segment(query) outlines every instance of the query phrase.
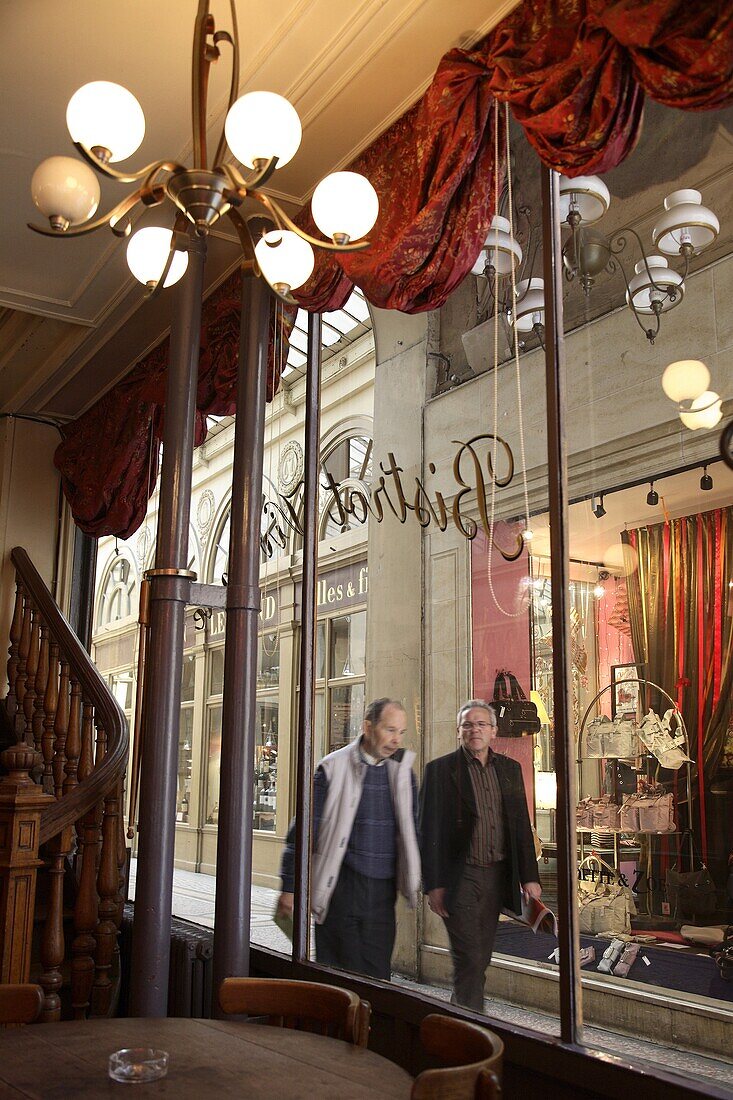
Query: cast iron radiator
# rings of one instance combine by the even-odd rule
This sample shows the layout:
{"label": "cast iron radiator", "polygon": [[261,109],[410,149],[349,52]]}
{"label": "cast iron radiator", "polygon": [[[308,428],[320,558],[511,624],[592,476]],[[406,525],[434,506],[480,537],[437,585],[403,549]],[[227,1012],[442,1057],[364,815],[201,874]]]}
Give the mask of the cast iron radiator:
{"label": "cast iron radiator", "polygon": [[[213,931],[174,917],[171,922],[171,950],[169,982],[168,1015],[173,1017],[211,1018],[212,1005],[212,983]],[[132,945],[132,926],[134,905],[129,903],[125,905],[120,937],[121,968],[122,974],[119,1015],[127,1016]]]}

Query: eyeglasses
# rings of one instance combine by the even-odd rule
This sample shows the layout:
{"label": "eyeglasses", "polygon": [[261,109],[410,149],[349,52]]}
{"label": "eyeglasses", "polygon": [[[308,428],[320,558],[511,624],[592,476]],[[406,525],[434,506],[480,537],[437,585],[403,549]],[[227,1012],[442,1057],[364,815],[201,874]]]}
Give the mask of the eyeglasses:
{"label": "eyeglasses", "polygon": [[476,729],[483,731],[487,729],[491,729],[496,728],[496,724],[488,722],[477,722],[473,723],[469,722],[463,722],[460,726],[461,731],[469,731]]}

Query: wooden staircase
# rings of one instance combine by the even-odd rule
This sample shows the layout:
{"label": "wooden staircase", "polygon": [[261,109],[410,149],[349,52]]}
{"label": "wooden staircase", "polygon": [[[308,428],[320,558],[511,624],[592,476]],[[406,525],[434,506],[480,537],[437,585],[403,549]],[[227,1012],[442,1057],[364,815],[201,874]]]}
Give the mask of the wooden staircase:
{"label": "wooden staircase", "polygon": [[[16,547],[10,554],[16,571],[16,596],[10,635],[7,695],[0,716],[6,748],[0,755],[0,982],[39,982],[45,994],[42,1022],[61,1020],[63,991],[64,1013],[78,1019],[112,1014],[118,977],[118,934],[122,918],[128,852],[123,827],[123,784],[128,755],[129,733],[123,713],[24,550]],[[37,901],[38,875],[45,876],[42,904]],[[64,897],[71,906],[71,921],[64,922]],[[34,944],[34,927],[38,911],[39,923]]]}

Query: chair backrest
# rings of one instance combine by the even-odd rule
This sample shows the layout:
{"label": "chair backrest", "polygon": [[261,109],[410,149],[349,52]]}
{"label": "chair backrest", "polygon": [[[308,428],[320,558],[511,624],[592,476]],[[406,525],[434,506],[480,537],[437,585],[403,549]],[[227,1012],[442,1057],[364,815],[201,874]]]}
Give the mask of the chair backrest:
{"label": "chair backrest", "polygon": [[0,984],[0,1025],[17,1024],[26,1024],[34,1022],[40,1014],[44,1001],[43,989],[37,984]]}
{"label": "chair backrest", "polygon": [[323,1034],[365,1047],[368,1040],[371,1006],[351,991],[325,984],[277,979],[257,979],[232,977],[224,980],[219,989],[219,1005],[226,1014],[245,1014],[249,1016],[265,1016],[267,1024]]}
{"label": "chair backrest", "polygon": [[423,1020],[420,1031],[421,1043],[426,1053],[451,1067],[426,1070],[415,1079],[410,1100],[492,1100],[500,1095],[501,1070],[504,1046],[500,1038],[487,1029],[471,1023],[432,1013]]}

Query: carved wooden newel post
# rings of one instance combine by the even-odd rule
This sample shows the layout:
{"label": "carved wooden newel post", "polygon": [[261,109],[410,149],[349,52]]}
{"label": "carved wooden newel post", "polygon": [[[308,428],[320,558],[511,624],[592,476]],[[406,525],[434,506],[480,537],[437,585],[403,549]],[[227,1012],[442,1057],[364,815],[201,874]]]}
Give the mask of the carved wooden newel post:
{"label": "carved wooden newel post", "polygon": [[39,859],[40,825],[41,812],[55,799],[33,782],[29,775],[39,758],[33,746],[21,742],[2,752],[0,760],[9,773],[0,780],[0,983],[29,981],[37,870],[43,861]]}

